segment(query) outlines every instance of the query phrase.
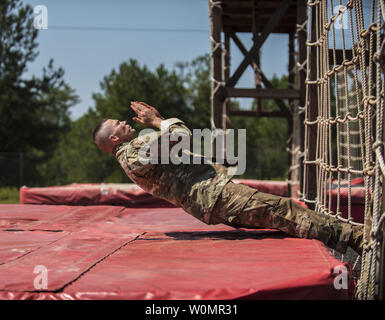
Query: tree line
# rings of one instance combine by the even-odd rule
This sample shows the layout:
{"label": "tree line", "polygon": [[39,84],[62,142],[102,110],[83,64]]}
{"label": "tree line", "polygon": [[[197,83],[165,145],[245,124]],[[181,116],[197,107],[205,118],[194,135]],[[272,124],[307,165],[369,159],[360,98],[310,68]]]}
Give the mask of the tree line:
{"label": "tree line", "polygon": [[[64,79],[64,69],[55,67],[52,59],[42,71],[42,76],[26,79],[25,74],[28,64],[33,62],[37,55],[37,30],[32,27],[33,21],[32,9],[27,5],[23,5],[20,0],[3,0],[0,6],[0,186],[19,186],[20,181],[14,178],[15,174],[20,168],[20,158],[10,158],[10,154],[24,154],[23,164],[23,184],[30,186],[62,185],[72,183],[92,183],[107,182],[124,183],[130,181],[113,157],[98,150],[92,140],[92,132],[97,123],[103,118],[126,119],[133,123],[134,128],[139,132],[144,127],[130,120],[135,115],[129,106],[131,101],[144,101],[156,107],[165,118],[177,117],[185,121],[189,127],[199,129],[210,128],[210,60],[207,54],[186,63],[184,71],[168,70],[162,63],[153,71],[138,61],[129,58],[101,79],[99,92],[93,94],[94,104],[82,117],[71,121],[70,110],[80,100],[75,91]],[[286,179],[287,159],[286,144],[288,127],[286,119],[231,117],[230,127],[235,129],[247,128],[247,172],[240,178],[267,179]],[[274,77],[271,81],[275,87],[285,88],[287,84],[287,77],[280,78]],[[278,109],[273,100],[262,101],[262,108]],[[231,101],[231,109],[240,108],[238,101]]]}

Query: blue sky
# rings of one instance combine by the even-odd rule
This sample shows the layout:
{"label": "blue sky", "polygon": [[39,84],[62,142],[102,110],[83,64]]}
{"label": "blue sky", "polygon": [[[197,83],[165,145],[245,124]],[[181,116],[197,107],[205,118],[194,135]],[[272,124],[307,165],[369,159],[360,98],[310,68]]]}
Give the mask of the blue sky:
{"label": "blue sky", "polygon": [[[81,102],[71,109],[72,118],[76,119],[94,105],[92,94],[100,91],[99,82],[116,67],[132,58],[153,70],[162,63],[169,69],[176,69],[175,63],[181,61],[190,61],[199,56],[210,52],[208,6],[208,0],[76,0],[24,0],[23,2],[31,6],[46,5],[48,12],[48,30],[39,30],[38,47],[39,55],[35,61],[29,65],[26,75],[41,75],[43,67],[47,65],[50,58],[54,58],[54,65],[65,69],[65,79],[80,97]],[[261,65],[266,76],[287,74],[288,39],[286,35],[273,35],[269,36],[262,49]],[[254,80],[250,67],[237,84],[241,87],[252,87]],[[242,54],[232,44],[232,57],[233,71],[243,58]],[[246,47],[251,47],[251,34],[247,33],[240,36]],[[75,27],[121,28],[124,30],[89,30]],[[251,99],[241,99],[242,106],[247,107],[251,104]],[[63,29],[58,27],[68,27]]]}

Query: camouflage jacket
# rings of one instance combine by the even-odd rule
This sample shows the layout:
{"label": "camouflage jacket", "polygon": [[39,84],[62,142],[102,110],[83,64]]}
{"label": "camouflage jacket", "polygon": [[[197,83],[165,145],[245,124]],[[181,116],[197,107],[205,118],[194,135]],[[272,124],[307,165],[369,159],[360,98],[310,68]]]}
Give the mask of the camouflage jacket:
{"label": "camouflage jacket", "polygon": [[[177,164],[160,162],[161,144],[162,137],[168,139],[168,136],[174,134],[191,137],[191,131],[184,125],[183,121],[176,118],[172,118],[167,120],[163,120],[161,124],[161,130],[142,135],[130,141],[117,146],[114,151],[114,154],[117,159],[129,178],[142,189],[156,197],[163,199],[177,206],[182,208],[188,213],[206,223],[209,223],[212,211],[216,202],[224,187],[232,177],[225,166],[207,160],[203,162],[203,156],[195,154],[186,149],[182,151],[189,154],[191,161],[191,156],[201,158],[201,164],[183,163]],[[159,151],[159,156],[155,155],[159,163],[145,163],[141,157],[143,150],[149,149],[149,145],[155,145]],[[169,150],[178,142],[167,141]]]}

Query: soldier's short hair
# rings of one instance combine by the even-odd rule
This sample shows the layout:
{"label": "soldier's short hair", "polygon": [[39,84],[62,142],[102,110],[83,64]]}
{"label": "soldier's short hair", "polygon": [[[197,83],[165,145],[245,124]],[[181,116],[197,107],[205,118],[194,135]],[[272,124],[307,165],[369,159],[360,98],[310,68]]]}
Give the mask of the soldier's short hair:
{"label": "soldier's short hair", "polygon": [[93,132],[93,140],[96,145],[96,137],[98,133],[101,129],[102,128],[104,123],[109,119],[106,118],[102,120],[101,120],[95,128]]}

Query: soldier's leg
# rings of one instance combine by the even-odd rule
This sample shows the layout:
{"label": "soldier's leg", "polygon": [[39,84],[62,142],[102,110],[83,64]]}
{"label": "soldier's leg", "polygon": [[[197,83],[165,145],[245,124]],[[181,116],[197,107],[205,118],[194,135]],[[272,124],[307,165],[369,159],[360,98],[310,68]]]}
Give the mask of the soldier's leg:
{"label": "soldier's leg", "polygon": [[214,219],[221,222],[235,227],[256,228],[271,228],[278,229],[292,236],[303,238],[313,238],[321,241],[326,245],[340,252],[344,253],[349,245],[356,251],[361,254],[362,248],[362,240],[363,228],[340,222],[337,218],[324,215],[320,215],[313,211],[303,207],[291,199],[259,192],[254,193],[248,201],[242,204],[242,209],[239,205],[235,210],[227,210],[227,203],[235,202],[247,192],[243,185],[240,189],[237,184],[231,183],[226,186],[223,193],[216,206],[223,209],[216,210]]}

